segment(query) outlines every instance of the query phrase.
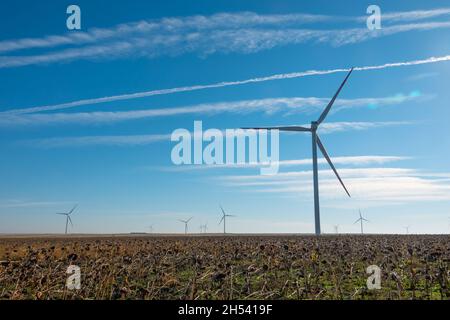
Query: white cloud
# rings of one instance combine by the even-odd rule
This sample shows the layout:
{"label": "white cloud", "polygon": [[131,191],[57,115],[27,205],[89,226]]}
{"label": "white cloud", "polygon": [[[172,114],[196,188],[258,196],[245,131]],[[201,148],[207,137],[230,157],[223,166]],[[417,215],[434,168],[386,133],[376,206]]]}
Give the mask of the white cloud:
{"label": "white cloud", "polygon": [[[382,13],[382,21],[399,22],[414,21],[437,17],[450,15],[450,8],[436,8],[438,9],[424,10],[419,10],[399,12],[394,12]],[[367,19],[365,16],[360,19]]]}
{"label": "white cloud", "polygon": [[423,31],[441,29],[446,29],[450,28],[450,22],[427,22],[423,23],[419,23],[396,25],[384,27],[378,30],[370,30],[367,28],[354,29],[340,30],[333,32],[326,33],[317,40],[320,42],[330,43],[335,46],[340,46],[358,43],[372,39],[384,37],[406,32],[415,31]]}
{"label": "white cloud", "polygon": [[70,204],[70,202],[52,201],[35,201],[19,200],[13,199],[11,200],[6,200],[0,201],[0,208],[18,208],[39,207],[49,207],[62,206]]}
{"label": "white cloud", "polygon": [[439,73],[437,72],[423,72],[425,73],[421,73],[414,75],[411,76],[405,79],[408,81],[417,81],[431,78],[439,76]]}
{"label": "white cloud", "polygon": [[[91,105],[110,102],[134,99],[158,95],[164,95],[176,93],[217,88],[263,82],[312,76],[323,75],[346,72],[350,70],[346,68],[338,68],[340,69],[318,70],[313,70],[273,75],[269,76],[236,81],[224,82],[215,83],[215,84],[189,86],[158,90],[147,91],[130,94],[121,95],[81,100],[54,105],[39,106],[22,109],[14,109],[5,111],[0,113],[4,115],[32,113],[73,108],[78,106]],[[450,55],[433,57],[425,59],[407,61],[377,65],[357,67],[354,68],[355,71],[360,71],[379,70],[391,68],[420,65],[444,62],[450,61]]]}
{"label": "white cloud", "polygon": [[79,147],[96,146],[138,146],[151,144],[163,141],[170,141],[170,135],[130,135],[126,136],[94,136],[72,137],[61,137],[41,139],[35,139],[24,141],[26,145],[43,148]]}
{"label": "white cloud", "polygon": [[85,46],[58,50],[36,55],[6,56],[0,56],[0,68],[7,68],[69,61],[83,59],[109,59],[136,57],[146,57],[153,58],[161,56],[174,56],[189,53],[194,53],[205,57],[214,53],[237,53],[248,54],[291,44],[316,43],[323,43],[335,46],[340,46],[358,43],[372,39],[413,31],[420,31],[450,28],[450,22],[427,22],[383,27],[379,30],[370,30],[365,27],[346,29],[327,30],[321,29],[294,29],[290,28],[270,29],[236,29],[197,31],[189,33],[179,33],[163,35],[127,37],[123,39],[115,39],[111,42],[101,43]]}
{"label": "white cloud", "polygon": [[[29,146],[45,148],[75,147],[98,146],[133,146],[146,145],[165,141],[169,142],[171,135],[169,134],[155,134],[151,135],[133,135],[111,136],[93,136],[71,137],[59,137],[51,138],[33,139],[22,141],[22,144]],[[356,122],[354,127],[351,122],[346,122],[342,124],[338,123],[328,123],[331,129],[326,129],[326,124],[323,124],[324,130],[322,133],[326,134],[338,131],[360,130],[384,127],[393,125],[406,124],[398,122],[388,123],[390,122],[372,123]]]}
{"label": "white cloud", "polygon": [[[183,17],[168,17],[157,20],[145,20],[120,24],[109,28],[93,28],[85,32],[68,33],[61,35],[52,35],[39,38],[25,38],[0,41],[0,54],[20,50],[51,48],[63,46],[76,46],[103,43],[111,41],[139,38],[159,38],[165,36],[169,39],[175,35],[190,35],[192,41],[198,39],[198,34],[206,35],[217,31],[250,30],[260,28],[264,31],[278,31],[273,28],[290,28],[311,23],[344,22],[354,21],[360,23],[365,23],[367,16],[356,17],[344,17],[298,13],[290,14],[259,14],[252,12],[238,12],[234,13],[220,13],[207,16],[200,15]],[[438,9],[382,13],[383,22],[410,22],[450,15],[450,8],[436,8]],[[303,36],[307,36],[308,32],[313,33],[314,30],[305,30],[305,32],[299,30],[296,37],[297,42],[301,31]],[[178,38],[189,41],[189,36]],[[160,41],[161,43],[168,42],[177,42],[172,39],[172,41]],[[316,32],[316,36],[321,34]]]}
{"label": "white cloud", "polygon": [[170,17],[157,20],[144,20],[135,22],[120,24],[111,28],[94,28],[86,32],[68,33],[64,35],[54,35],[41,38],[29,38],[0,41],[0,53],[37,48],[50,48],[69,45],[79,45],[102,42],[107,40],[143,36],[151,37],[174,34],[191,33],[197,31],[210,31],[216,29],[236,29],[256,27],[285,26],[327,21],[334,18],[323,15],[299,14],[282,14],[262,15],[252,12],[239,12],[237,13],[220,13],[209,16]]}
{"label": "white cloud", "polygon": [[[346,157],[333,157],[332,160],[334,164],[351,165],[357,166],[375,164],[381,164],[410,159],[409,157],[387,156],[348,156]],[[188,165],[175,167],[165,168],[165,170],[172,171],[198,170],[213,169],[221,169],[225,168],[234,169],[257,168],[267,166],[269,163],[260,162],[256,163],[246,163],[240,164],[236,163],[216,165]],[[284,160],[271,162],[272,166],[276,164],[280,167],[288,167],[308,165],[312,165],[312,159],[298,159],[296,160]],[[322,158],[318,158],[318,164],[327,164],[326,159]],[[244,177],[252,180],[253,176],[244,176]],[[233,179],[233,176],[229,178]]]}
{"label": "white cloud", "polygon": [[[286,114],[305,113],[309,114],[314,112],[323,110],[331,98],[303,97],[293,97],[291,98],[275,98],[209,103],[171,108],[150,109],[133,111],[64,113],[26,114],[4,113],[0,120],[0,126],[10,126],[29,125],[33,126],[42,125],[64,123],[74,123],[85,124],[106,123],[140,119],[159,117],[165,117],[185,115],[213,115],[223,113],[231,113],[244,114],[263,111],[268,114],[279,112]],[[392,97],[345,99],[340,99],[336,100],[333,110],[335,112],[345,109],[375,106],[379,107],[395,105],[407,102],[418,101],[432,98],[432,96],[397,95]],[[325,124],[322,128],[322,132],[329,131],[339,131],[338,124]],[[367,123],[362,122],[361,126],[367,126]],[[357,123],[348,124],[355,127]],[[345,123],[340,123],[341,127],[345,126]]]}
{"label": "white cloud", "polygon": [[345,131],[354,130],[358,131],[379,128],[395,126],[408,125],[412,124],[412,122],[400,121],[393,121],[391,122],[333,122],[323,123],[319,128],[318,133],[323,134],[328,134],[336,132],[341,132]]}
{"label": "white cloud", "polygon": [[[338,172],[352,195],[352,199],[345,201],[364,202],[375,202],[392,203],[422,201],[450,201],[450,173],[445,173],[422,172],[417,169],[372,167],[373,168],[338,168]],[[283,172],[273,176],[250,175],[242,176],[226,176],[218,178],[224,185],[235,188],[243,188],[249,192],[281,194],[285,195],[290,194],[310,202],[312,195],[312,171],[298,171],[296,172]],[[345,200],[345,194],[331,170],[319,170],[321,198],[328,201],[333,200]]]}

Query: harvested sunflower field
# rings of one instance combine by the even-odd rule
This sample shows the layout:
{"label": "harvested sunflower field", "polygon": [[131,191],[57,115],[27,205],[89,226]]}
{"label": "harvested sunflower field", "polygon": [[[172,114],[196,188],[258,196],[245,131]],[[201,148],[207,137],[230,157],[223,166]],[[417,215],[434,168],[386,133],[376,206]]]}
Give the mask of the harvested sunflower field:
{"label": "harvested sunflower field", "polygon": [[[420,235],[385,235],[283,236],[161,236],[87,236],[23,238],[8,237],[0,239],[0,299],[95,299],[204,300],[215,299],[270,300],[285,299],[298,300],[331,299],[335,300],[412,299],[450,300],[449,266],[450,258],[450,236]],[[79,288],[69,287],[68,280],[75,268],[79,273]]]}

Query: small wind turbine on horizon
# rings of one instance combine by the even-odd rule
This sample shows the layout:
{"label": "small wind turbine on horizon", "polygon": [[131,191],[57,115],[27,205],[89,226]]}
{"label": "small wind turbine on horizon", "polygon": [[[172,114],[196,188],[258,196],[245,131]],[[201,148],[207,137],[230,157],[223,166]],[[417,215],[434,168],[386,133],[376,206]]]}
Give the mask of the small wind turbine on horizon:
{"label": "small wind turbine on horizon", "polygon": [[339,234],[339,225],[336,225],[334,226],[335,234]]}
{"label": "small wind turbine on horizon", "polygon": [[183,220],[179,219],[178,221],[179,221],[185,224],[185,234],[187,234],[188,228],[188,224],[191,220],[193,217],[192,217],[187,220]]}
{"label": "small wind turbine on horizon", "polygon": [[226,213],[222,206],[220,206],[222,213],[222,217],[219,223],[219,226],[223,221],[223,233],[226,234],[226,218],[229,217],[236,217],[235,215],[231,215],[227,214]]}
{"label": "small wind turbine on horizon", "polygon": [[203,233],[207,233],[207,223],[203,225],[200,225],[200,232]]}
{"label": "small wind turbine on horizon", "polygon": [[151,226],[148,226],[150,234],[151,233],[153,233],[153,225],[149,225]]}
{"label": "small wind turbine on horizon", "polygon": [[407,226],[405,226],[404,228],[406,231],[406,233],[408,236],[410,227],[409,225]]}
{"label": "small wind turbine on horizon", "polygon": [[73,228],[73,224],[70,216],[74,211],[77,207],[79,205],[75,205],[69,212],[63,213],[55,213],[58,215],[62,215],[66,216],[65,233],[66,235],[68,231],[68,224],[70,221],[70,224]]}
{"label": "small wind turbine on horizon", "polygon": [[359,212],[359,219],[355,221],[354,225],[355,224],[359,222],[360,222],[361,232],[361,234],[364,234],[363,227],[363,221],[369,222],[370,221],[366,219],[362,216],[361,211],[360,209]]}
{"label": "small wind turbine on horizon", "polygon": [[244,129],[265,130],[275,130],[293,132],[311,132],[312,136],[312,149],[313,171],[314,196],[315,222],[315,235],[321,235],[320,216],[319,193],[318,166],[317,147],[318,147],[330,166],[348,196],[351,197],[347,189],[339,175],[326,150],[317,133],[318,128],[325,119],[343,87],[352,73],[353,69],[352,67],[346,77],[329,103],[324,110],[317,121],[312,121],[310,127],[296,126],[287,126],[242,128]]}

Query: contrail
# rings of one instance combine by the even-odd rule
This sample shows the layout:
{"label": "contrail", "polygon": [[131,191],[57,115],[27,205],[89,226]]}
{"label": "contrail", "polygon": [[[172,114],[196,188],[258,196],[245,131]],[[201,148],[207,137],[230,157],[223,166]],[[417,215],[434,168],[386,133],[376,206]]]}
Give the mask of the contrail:
{"label": "contrail", "polygon": [[[134,99],[159,95],[166,95],[176,93],[225,87],[277,80],[297,78],[320,75],[324,75],[344,72],[348,72],[349,68],[338,68],[340,69],[320,70],[312,70],[300,72],[287,73],[236,81],[222,82],[212,84],[188,86],[166,89],[147,91],[135,93],[98,98],[80,100],[66,103],[11,110],[0,112],[0,114],[22,114],[73,108],[80,106],[105,103],[109,102]],[[370,66],[355,67],[353,71],[363,71],[376,70],[399,67],[420,65],[450,61],[450,55],[438,57],[432,57],[425,59],[391,63],[384,64],[380,65]]]}

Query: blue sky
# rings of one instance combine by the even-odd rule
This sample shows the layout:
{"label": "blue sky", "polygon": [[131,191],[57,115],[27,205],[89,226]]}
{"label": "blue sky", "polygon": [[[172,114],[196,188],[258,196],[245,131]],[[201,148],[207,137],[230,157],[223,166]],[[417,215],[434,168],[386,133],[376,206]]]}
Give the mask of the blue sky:
{"label": "blue sky", "polygon": [[[345,76],[343,72],[294,77],[285,75],[310,70],[323,71],[358,67],[342,92],[321,133],[321,138],[353,197],[348,199],[327,166],[320,165],[322,231],[332,233],[336,224],[341,232],[358,232],[357,218],[359,207],[370,221],[364,229],[373,233],[403,233],[409,224],[411,233],[448,233],[450,220],[449,110],[450,50],[450,8],[445,1],[376,2],[348,1],[344,4],[327,1],[214,1],[181,1],[77,1],[82,13],[82,31],[67,31],[66,24],[68,1],[5,1],[0,12],[0,149],[0,233],[56,233],[64,231],[64,218],[54,214],[80,204],[73,217],[74,227],[70,232],[91,233],[138,232],[153,224],[155,232],[183,232],[183,225],[175,220],[194,216],[190,226],[191,231],[198,231],[201,224],[207,223],[211,232],[221,231],[219,203],[229,212],[238,216],[227,223],[229,232],[314,232],[313,215],[310,135],[280,135],[280,175],[262,178],[257,167],[190,168],[173,166],[170,157],[174,144],[167,138],[177,127],[192,130],[195,120],[202,120],[204,128],[224,129],[251,126],[305,124],[317,118]],[[369,4],[378,4],[382,11],[382,30],[372,32],[366,28],[366,10]],[[280,74],[280,79],[194,90],[192,86],[252,79]],[[118,99],[120,95],[145,92],[145,97]],[[384,65],[391,63],[405,63],[367,71],[364,67]],[[183,88],[156,95],[155,90]]]}

